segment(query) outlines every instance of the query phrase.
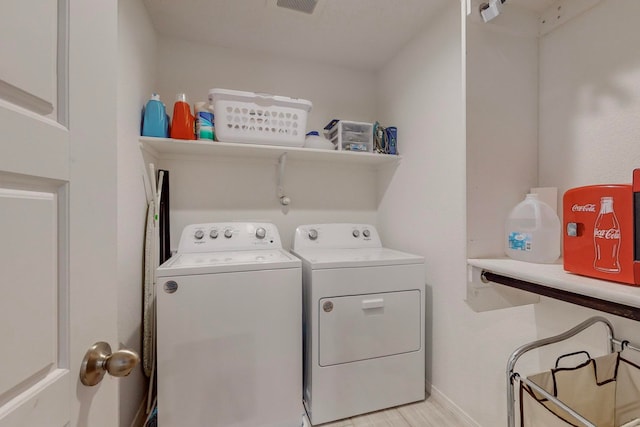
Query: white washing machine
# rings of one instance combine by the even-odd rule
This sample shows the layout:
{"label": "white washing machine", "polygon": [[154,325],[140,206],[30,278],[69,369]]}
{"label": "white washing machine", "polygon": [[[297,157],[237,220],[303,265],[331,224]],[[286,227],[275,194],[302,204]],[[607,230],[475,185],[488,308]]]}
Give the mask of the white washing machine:
{"label": "white washing machine", "polygon": [[177,254],[157,269],[157,358],[159,427],[301,427],[304,410],[302,405],[301,268],[300,260],[283,250],[277,228],[269,223],[212,223],[187,226],[182,233]]}
{"label": "white washing machine", "polygon": [[318,224],[299,226],[294,236],[293,253],[302,259],[303,279],[304,357],[304,401],[310,420],[314,425],[425,399],[425,281],[424,258],[382,247],[378,232],[372,225],[354,224]]}

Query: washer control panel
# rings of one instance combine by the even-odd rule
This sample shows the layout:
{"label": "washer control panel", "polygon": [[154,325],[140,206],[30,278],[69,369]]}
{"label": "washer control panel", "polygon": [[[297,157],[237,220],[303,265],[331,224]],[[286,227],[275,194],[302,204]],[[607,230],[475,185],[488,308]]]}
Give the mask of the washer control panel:
{"label": "washer control panel", "polygon": [[349,248],[373,248],[382,247],[378,233],[376,229],[373,225],[367,224],[336,223],[332,224],[312,224],[299,226],[296,230],[292,250],[299,250],[305,248],[326,248],[330,249]]}
{"label": "washer control panel", "polygon": [[214,223],[194,224],[186,226],[182,233],[177,253],[192,253],[226,251],[270,249],[281,249],[282,246],[279,233],[275,225],[270,223],[227,222],[223,223]]}

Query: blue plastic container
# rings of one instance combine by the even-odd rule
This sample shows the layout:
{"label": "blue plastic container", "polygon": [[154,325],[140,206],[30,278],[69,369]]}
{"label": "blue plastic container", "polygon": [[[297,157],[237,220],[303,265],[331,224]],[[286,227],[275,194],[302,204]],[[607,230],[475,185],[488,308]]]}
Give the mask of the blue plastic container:
{"label": "blue plastic container", "polygon": [[154,93],[151,98],[147,103],[144,109],[142,128],[142,136],[160,137],[164,138],[168,137],[168,118],[164,104],[161,102],[158,94]]}
{"label": "blue plastic container", "polygon": [[396,155],[397,153],[397,128],[395,127],[387,127],[385,131],[386,133],[388,148],[388,154]]}

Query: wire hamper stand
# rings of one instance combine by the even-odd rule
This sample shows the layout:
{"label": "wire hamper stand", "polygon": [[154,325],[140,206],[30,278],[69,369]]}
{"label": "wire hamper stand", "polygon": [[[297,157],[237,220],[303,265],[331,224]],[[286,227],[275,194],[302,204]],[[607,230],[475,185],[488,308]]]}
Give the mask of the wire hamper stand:
{"label": "wire hamper stand", "polygon": [[[627,341],[616,339],[612,325],[605,317],[595,316],[558,335],[541,339],[521,346],[512,353],[508,361],[506,373],[507,381],[507,393],[508,427],[516,427],[515,413],[516,409],[515,386],[519,386],[520,427],[556,427],[565,426],[608,427],[625,427],[640,426],[640,367],[621,356],[621,351],[627,349],[640,352],[640,347],[632,345]],[[525,377],[514,371],[516,363],[520,357],[531,350],[566,340],[598,323],[602,323],[606,327],[609,354],[592,359],[586,351],[562,355],[558,358],[554,369]],[[558,368],[558,363],[563,357],[576,355],[581,353],[588,355],[587,361],[572,368]]]}

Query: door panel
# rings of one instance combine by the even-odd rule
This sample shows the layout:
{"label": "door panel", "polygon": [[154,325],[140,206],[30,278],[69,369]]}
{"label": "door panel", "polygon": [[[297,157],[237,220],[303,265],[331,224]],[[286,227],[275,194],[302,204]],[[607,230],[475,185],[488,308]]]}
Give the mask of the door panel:
{"label": "door panel", "polygon": [[79,373],[84,354],[96,341],[108,341],[117,350],[117,240],[116,206],[117,30],[117,1],[77,0],[6,0],[0,16],[0,36],[5,43],[0,44],[0,242],[0,354],[0,427],[111,427],[118,425],[117,382],[108,377],[95,387],[85,387],[80,383]]}
{"label": "door panel", "polygon": [[12,366],[10,370],[0,377],[0,395],[10,399],[19,391],[18,385],[25,382],[33,382],[34,377],[42,377],[51,370],[57,368],[58,340],[58,311],[57,197],[54,193],[5,189],[0,188],[0,210],[1,214],[0,231],[3,243],[0,247],[0,266],[5,284],[0,301],[0,327],[2,331],[3,347],[11,350],[0,352],[0,366]]}
{"label": "door panel", "polygon": [[70,378],[67,370],[56,369],[51,372],[28,391],[19,395],[7,404],[0,407],[0,423],[1,427],[48,426],[66,426],[70,418],[69,405],[60,405],[61,396],[68,396],[70,388]]}
{"label": "door panel", "polygon": [[57,0],[9,0],[4,2],[0,19],[0,40],[6,41],[0,44],[0,56],[2,63],[0,70],[0,97],[42,114],[50,114],[55,104],[57,83],[56,72],[58,21]]}
{"label": "door panel", "polygon": [[54,107],[57,101],[58,81],[66,80],[66,75],[58,75],[58,0],[10,0],[0,15],[0,37],[11,42],[0,44],[0,133],[0,277],[4,283],[0,300],[0,340],[3,349],[0,353],[0,427],[29,426],[62,427],[71,423],[72,376],[69,370],[69,311],[68,294],[69,214],[67,192],[70,173],[69,150],[70,144],[69,131],[57,122]]}
{"label": "door panel", "polygon": [[0,171],[41,178],[50,178],[67,181],[69,173],[69,137],[68,130],[50,118],[44,117],[4,101],[0,97],[0,121],[2,132],[0,147]]}
{"label": "door panel", "polygon": [[[3,349],[0,353],[0,427],[27,426],[66,426],[70,421],[71,376],[68,365],[69,356],[68,251],[68,214],[67,185],[64,181],[23,174],[19,175],[0,171],[0,233],[2,243],[0,247],[0,273],[4,284],[0,301],[0,339]],[[11,123],[0,121],[4,134],[13,129]],[[25,152],[25,147],[21,145],[19,151]],[[32,162],[34,168],[37,162]]]}

